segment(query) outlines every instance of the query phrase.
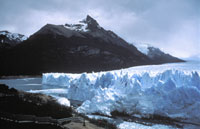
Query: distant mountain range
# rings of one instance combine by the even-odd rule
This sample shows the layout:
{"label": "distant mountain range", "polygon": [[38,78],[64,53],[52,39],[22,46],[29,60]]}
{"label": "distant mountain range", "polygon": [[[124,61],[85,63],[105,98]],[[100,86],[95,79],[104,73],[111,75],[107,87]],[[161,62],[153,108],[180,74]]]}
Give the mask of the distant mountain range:
{"label": "distant mountain range", "polygon": [[18,34],[12,34],[6,31],[1,31],[0,36],[1,46],[9,45],[9,47],[0,47],[0,60],[1,62],[0,67],[1,75],[36,75],[41,74],[45,72],[68,72],[77,73],[84,72],[101,71],[125,68],[138,65],[159,64],[161,63],[180,62],[184,61],[163,52],[157,48],[151,47],[147,47],[148,52],[144,53],[141,48],[128,43],[113,32],[109,30],[106,30],[99,25],[96,20],[88,15],[85,19],[76,24],[72,24],[58,25],[48,24],[43,27],[38,31],[32,35],[27,39],[24,35]]}
{"label": "distant mountain range", "polygon": [[181,60],[169,54],[165,53],[158,48],[155,47],[151,45],[142,43],[134,43],[133,42],[134,46],[136,46],[138,50],[150,58],[153,62],[157,64],[158,62],[158,64],[163,63],[170,63],[177,62],[178,60],[178,62]]}
{"label": "distant mountain range", "polygon": [[15,33],[11,33],[7,31],[0,31],[0,51],[10,48],[22,42],[28,38],[24,35]]}

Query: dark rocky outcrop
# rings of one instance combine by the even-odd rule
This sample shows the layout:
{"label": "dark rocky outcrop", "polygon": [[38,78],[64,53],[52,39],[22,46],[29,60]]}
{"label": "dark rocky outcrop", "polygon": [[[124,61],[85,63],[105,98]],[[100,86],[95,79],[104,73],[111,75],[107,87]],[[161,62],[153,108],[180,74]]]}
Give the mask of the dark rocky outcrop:
{"label": "dark rocky outcrop", "polygon": [[39,117],[43,117],[62,118],[71,117],[72,115],[72,109],[69,107],[63,106],[58,103],[57,102],[54,98],[51,97],[46,95],[40,94],[29,93],[21,91],[17,91],[16,89],[12,88],[7,88],[9,87],[3,84],[0,84],[0,112],[4,112],[13,114],[30,115],[34,115]]}

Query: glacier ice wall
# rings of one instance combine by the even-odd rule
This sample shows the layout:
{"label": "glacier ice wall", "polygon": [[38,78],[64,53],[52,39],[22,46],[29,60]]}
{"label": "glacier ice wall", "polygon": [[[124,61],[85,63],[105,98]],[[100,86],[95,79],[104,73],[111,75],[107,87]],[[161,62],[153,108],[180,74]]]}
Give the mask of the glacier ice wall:
{"label": "glacier ice wall", "polygon": [[106,72],[95,73],[85,74],[87,73],[79,74],[65,74],[51,73],[43,74],[43,84],[49,84],[53,86],[64,86],[68,89],[67,98],[76,100],[85,101],[77,110],[81,113],[96,113],[96,112],[107,115],[111,115],[110,113],[115,110],[133,115],[137,114],[145,116],[155,114],[163,116],[167,116],[173,118],[182,118],[194,122],[200,122],[200,71],[189,71],[170,69],[172,70],[164,70],[160,72],[144,72],[132,71],[124,72],[127,70],[122,70]]}

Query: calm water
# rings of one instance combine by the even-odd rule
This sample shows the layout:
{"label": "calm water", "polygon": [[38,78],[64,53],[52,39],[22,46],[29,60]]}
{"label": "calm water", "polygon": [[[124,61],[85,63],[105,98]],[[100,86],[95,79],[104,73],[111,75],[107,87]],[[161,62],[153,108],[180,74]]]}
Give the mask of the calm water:
{"label": "calm water", "polygon": [[5,84],[9,86],[10,87],[15,88],[19,90],[27,91],[32,90],[41,90],[42,88],[42,78],[22,78],[18,79],[0,79],[0,83],[3,84]]}
{"label": "calm water", "polygon": [[67,92],[68,94],[68,89],[64,88],[66,87],[61,87],[49,85],[43,85],[42,82],[42,78],[38,78],[39,77],[35,78],[28,78],[12,79],[0,79],[0,84],[5,84],[9,86],[10,88],[14,88],[19,90],[35,93],[41,93],[49,95],[56,97],[66,97]]}

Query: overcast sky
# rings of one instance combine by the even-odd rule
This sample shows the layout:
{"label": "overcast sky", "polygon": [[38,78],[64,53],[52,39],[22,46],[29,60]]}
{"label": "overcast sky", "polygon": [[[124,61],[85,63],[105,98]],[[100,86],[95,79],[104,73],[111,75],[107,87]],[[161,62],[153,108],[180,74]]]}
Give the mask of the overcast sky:
{"label": "overcast sky", "polygon": [[48,23],[57,24],[73,23],[82,20],[88,14],[95,18],[101,26],[108,30],[108,29],[113,31],[130,43],[133,42],[141,42],[150,44],[156,46],[169,53],[178,57],[200,56],[200,0],[0,0],[0,30],[6,30],[24,34],[28,36],[39,30],[43,26]]}

